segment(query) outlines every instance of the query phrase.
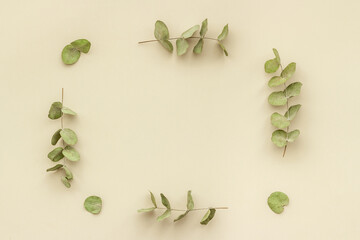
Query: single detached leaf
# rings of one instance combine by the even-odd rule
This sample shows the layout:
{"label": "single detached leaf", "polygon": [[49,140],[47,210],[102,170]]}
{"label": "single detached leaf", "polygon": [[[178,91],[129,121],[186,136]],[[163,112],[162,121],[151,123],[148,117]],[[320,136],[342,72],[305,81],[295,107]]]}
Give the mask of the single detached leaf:
{"label": "single detached leaf", "polygon": [[222,41],[227,37],[228,33],[228,25],[229,24],[225,25],[221,33],[218,37],[218,41]]}
{"label": "single detached leaf", "polygon": [[276,58],[272,59],[271,59],[265,62],[265,72],[268,73],[273,73],[277,71],[280,65],[276,59]]}
{"label": "single detached leaf", "polygon": [[228,53],[225,47],[222,43],[219,42],[219,45],[224,52],[227,57],[228,55]]}
{"label": "single detached leaf", "polygon": [[284,116],[276,112],[271,115],[271,121],[272,125],[280,129],[288,127],[290,125],[290,121]]}
{"label": "single detached leaf", "polygon": [[207,225],[210,221],[211,220],[212,220],[215,215],[216,211],[216,209],[212,208],[210,208],[206,213],[200,223],[203,225]]}
{"label": "single detached leaf", "polygon": [[152,208],[140,209],[138,211],[139,213],[144,212],[150,212],[155,210],[157,208],[155,207],[150,207]]}
{"label": "single detached leaf", "polygon": [[162,46],[167,50],[170,52],[173,52],[173,46],[171,42],[167,40],[161,40],[159,41]]}
{"label": "single detached leaf", "polygon": [[287,133],[285,131],[281,130],[277,130],[272,133],[272,137],[271,139],[274,144],[279,147],[283,147],[287,145]]}
{"label": "single detached leaf", "polygon": [[187,50],[189,46],[188,41],[183,38],[179,38],[181,39],[177,39],[176,44],[177,48],[177,52],[178,56],[180,56],[186,53]]}
{"label": "single detached leaf", "polygon": [[61,136],[65,142],[66,143],[70,145],[75,145],[77,143],[78,139],[76,133],[72,130],[68,128],[65,128],[61,130],[60,133]]}
{"label": "single detached leaf", "polygon": [[56,145],[58,141],[61,137],[60,133],[61,129],[58,130],[54,133],[52,137],[51,142],[52,145]]}
{"label": "single detached leaf", "polygon": [[68,160],[73,161],[79,161],[80,159],[80,155],[76,150],[76,149],[70,146],[66,146],[64,150],[63,149],[62,153]]}
{"label": "single detached leaf", "polygon": [[64,185],[68,188],[72,187],[71,186],[70,182],[68,180],[65,176],[62,176],[61,180]]}
{"label": "single detached leaf", "polygon": [[75,112],[69,108],[65,107],[62,107],[61,112],[62,110],[62,113],[70,115],[76,115],[76,112]]}
{"label": "single detached leaf", "polygon": [[160,195],[161,195],[162,204],[169,210],[171,209],[171,208],[170,204],[168,200],[165,196],[165,195],[161,193]]}
{"label": "single detached leaf", "polygon": [[49,111],[48,117],[51,119],[57,119],[61,117],[63,113],[62,113],[61,109],[62,107],[62,103],[60,102],[54,102],[54,104],[53,102]]}
{"label": "single detached leaf", "polygon": [[208,30],[208,21],[206,18],[202,23],[200,32],[200,36],[203,38],[207,32]]}
{"label": "single detached leaf", "polygon": [[151,200],[155,208],[157,208],[157,205],[156,200],[154,194],[150,191]]}
{"label": "single detached leaf", "polygon": [[80,57],[80,51],[73,46],[73,45],[70,44],[65,46],[62,52],[62,60],[65,64],[70,65],[76,63]]}
{"label": "single detached leaf", "polygon": [[71,45],[75,47],[75,48],[81,52],[86,53],[88,53],[90,49],[91,45],[91,44],[88,40],[84,39],[79,39],[77,40],[72,42]]}
{"label": "single detached leaf", "polygon": [[195,32],[199,30],[200,26],[198,25],[196,25],[187,30],[183,33],[182,33],[181,37],[186,39],[192,37]]}
{"label": "single detached leaf", "polygon": [[285,117],[289,120],[293,120],[295,117],[297,113],[301,107],[301,106],[302,105],[299,104],[291,106],[287,112],[285,113]]}
{"label": "single detached leaf", "polygon": [[287,80],[288,79],[279,76],[275,76],[273,77],[269,80],[268,85],[270,87],[275,87],[285,83]]}
{"label": "single detached leaf", "polygon": [[48,158],[54,162],[56,162],[62,159],[65,156],[62,153],[63,149],[62,147],[58,147],[52,150],[52,151],[48,153]]}
{"label": "single detached leaf", "polygon": [[175,222],[179,221],[180,220],[186,216],[190,211],[188,209],[186,212],[178,216],[174,221]]}
{"label": "single detached leaf", "polygon": [[280,66],[281,62],[280,57],[278,52],[277,49],[273,48],[274,55],[276,56],[276,60],[279,64]]}
{"label": "single detached leaf", "polygon": [[274,106],[282,106],[286,104],[287,103],[287,99],[284,92],[282,91],[277,91],[279,92],[274,92],[269,95],[268,100],[269,103]]}
{"label": "single detached leaf", "polygon": [[296,70],[296,63],[293,62],[288,65],[287,66],[281,73],[281,77],[288,79],[290,79],[292,77]]}
{"label": "single detached leaf", "polygon": [[85,209],[89,212],[93,214],[97,214],[101,212],[102,206],[102,199],[100,197],[96,196],[90,196],[85,200],[84,205]]}
{"label": "single detached leaf", "polygon": [[188,210],[192,210],[194,207],[194,203],[190,189],[187,194],[187,208]]}
{"label": "single detached leaf", "polygon": [[194,53],[199,54],[202,52],[203,44],[204,44],[204,40],[202,38],[200,39],[199,40],[195,46],[193,50]]}
{"label": "single detached leaf", "polygon": [[288,197],[285,193],[279,192],[274,192],[268,197],[268,201],[267,201],[270,208],[273,212],[279,214],[283,212],[284,208],[285,205],[286,207],[289,203],[289,199]]}
{"label": "single detached leaf", "polygon": [[156,20],[155,26],[154,35],[157,40],[168,40],[169,38],[169,32],[167,27],[165,23],[159,20],[157,22]]}
{"label": "single detached leaf", "polygon": [[167,218],[170,217],[171,213],[171,210],[167,209],[162,215],[157,218],[158,223],[159,222],[162,221]]}
{"label": "single detached leaf", "polygon": [[73,175],[71,171],[65,166],[63,166],[63,170],[65,171],[65,176],[67,180],[72,180],[73,179]]}
{"label": "single detached leaf", "polygon": [[63,165],[62,164],[58,164],[53,167],[46,170],[47,172],[51,171],[55,171],[63,167]]}
{"label": "single detached leaf", "polygon": [[287,141],[290,142],[294,142],[299,135],[300,135],[300,131],[299,130],[295,130],[290,132],[289,131]]}
{"label": "single detached leaf", "polygon": [[298,96],[300,93],[302,85],[303,84],[299,82],[295,82],[291,84],[284,90],[284,92],[287,98],[292,98],[290,97]]}

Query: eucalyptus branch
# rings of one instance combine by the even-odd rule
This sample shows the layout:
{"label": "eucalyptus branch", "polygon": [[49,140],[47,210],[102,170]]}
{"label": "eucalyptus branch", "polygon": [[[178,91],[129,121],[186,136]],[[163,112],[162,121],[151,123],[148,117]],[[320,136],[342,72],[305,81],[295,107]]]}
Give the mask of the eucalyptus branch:
{"label": "eucalyptus branch", "polygon": [[171,208],[169,200],[165,197],[165,195],[161,193],[160,196],[161,196],[162,204],[166,207],[158,207],[155,197],[151,191],[150,193],[150,197],[153,204],[153,207],[149,208],[139,209],[138,212],[151,212],[155,210],[165,210],[165,212],[157,218],[157,221],[161,221],[171,216],[171,212],[174,211],[178,211],[185,212],[179,216],[173,221],[176,222],[180,220],[186,216],[189,212],[196,211],[202,211],[206,210],[206,212],[200,223],[203,225],[207,225],[210,220],[215,216],[216,210],[227,209],[229,208],[227,207],[220,207],[198,208],[194,208],[194,202],[192,196],[191,191],[188,191],[187,196],[187,209],[179,209]]}
{"label": "eucalyptus branch", "polygon": [[[289,108],[289,99],[299,95],[303,84],[299,82],[295,82],[287,86],[286,82],[292,77],[296,70],[296,63],[292,62],[284,69],[283,69],[278,51],[274,48],[273,50],[275,56],[276,57],[265,62],[265,72],[270,73],[275,73],[280,67],[281,71],[280,76],[275,76],[270,79],[268,83],[268,87],[276,87],[284,84],[284,91],[276,91],[270,94],[268,101],[271,105],[276,106],[282,106],[286,105],[286,113],[283,115],[276,112],[271,115],[271,124],[279,129],[273,132],[271,140],[276,146],[280,147],[284,147],[283,156],[284,157],[287,149],[288,143],[294,142],[301,132],[297,129],[289,132],[289,127],[291,122],[295,117],[301,106],[300,104],[294,105]],[[286,131],[280,130],[286,128]]]}
{"label": "eucalyptus branch", "polygon": [[[140,44],[152,42],[159,42],[164,48],[170,52],[173,52],[173,46],[170,40],[176,40],[177,54],[180,56],[186,53],[189,47],[189,43],[188,43],[187,39],[199,39],[199,40],[193,49],[193,53],[200,54],[204,44],[204,40],[212,40],[217,42],[227,57],[228,53],[222,42],[228,35],[228,25],[225,25],[221,33],[217,38],[205,37],[205,35],[208,29],[208,23],[206,18],[202,23],[201,30],[199,25],[195,25],[183,33],[180,37],[176,37],[170,38],[168,29],[165,23],[159,20],[155,22],[155,26],[154,35],[156,39],[137,42]],[[200,36],[192,36],[198,31]]]}
{"label": "eucalyptus branch", "polygon": [[48,157],[52,162],[57,162],[63,159],[63,164],[58,164],[48,169],[47,168],[47,172],[52,171],[56,171],[63,168],[65,175],[61,179],[62,183],[68,188],[72,187],[71,186],[70,182],[73,178],[73,175],[68,166],[66,166],[66,159],[70,160],[75,162],[80,160],[80,155],[73,146],[77,143],[78,139],[76,133],[72,130],[68,128],[64,128],[64,115],[77,115],[74,111],[68,108],[63,105],[64,101],[64,90],[62,87],[61,96],[61,102],[54,102],[51,106],[49,112],[48,117],[53,120],[60,118],[61,128],[56,131],[53,135],[51,140],[51,144],[55,146],[61,138],[62,147],[57,147],[48,153]]}

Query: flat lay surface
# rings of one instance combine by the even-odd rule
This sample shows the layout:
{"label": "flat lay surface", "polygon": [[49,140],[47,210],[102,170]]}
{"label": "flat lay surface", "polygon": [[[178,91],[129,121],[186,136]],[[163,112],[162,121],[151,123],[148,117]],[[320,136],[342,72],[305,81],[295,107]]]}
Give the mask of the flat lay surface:
{"label": "flat lay surface", "polygon": [[[0,175],[1,203],[0,224],[1,240],[64,239],[111,240],[115,239],[180,240],[233,240],[238,239],[319,240],[360,239],[359,217],[360,213],[360,161],[358,156],[360,125],[360,82],[358,74],[360,50],[360,2],[356,0],[332,1],[294,0],[184,1],[180,2],[159,0],[147,1],[86,0],[70,1],[1,1],[0,12],[1,45],[0,58],[0,107],[2,114],[0,121]],[[270,115],[276,111],[283,114],[286,108],[270,106],[266,99],[273,90],[266,84],[272,75],[264,73],[264,61],[274,57],[272,47],[279,51],[283,66],[296,61],[298,69],[290,82],[299,81],[303,83],[301,95],[289,103],[303,105],[290,127],[302,131],[295,143],[289,144],[285,157],[269,138],[275,129],[270,122]],[[77,117],[64,117],[64,126],[76,130],[78,137],[77,149],[82,157],[79,162],[69,164],[74,176],[70,190],[62,186],[60,173],[47,173],[46,169],[54,165],[46,156],[52,149],[51,136],[60,126],[60,121],[50,120],[47,115],[52,102],[61,101],[61,87],[65,89],[64,104],[77,112]],[[229,24],[229,34],[224,42],[229,54],[227,58],[214,41],[205,41],[202,55],[191,53],[196,41],[190,40],[191,51],[180,57],[168,52],[158,43],[137,44],[141,41],[154,39],[154,25],[157,20],[165,21],[171,37],[175,37],[208,17],[208,37],[217,38],[225,24]],[[152,206],[148,190],[153,192],[160,204],[160,193],[164,193],[174,208],[186,208],[186,191],[191,190],[196,208],[229,207],[229,210],[218,210],[213,220],[206,226],[199,225],[204,212],[192,212],[181,221],[173,223],[178,213],[160,223],[155,220],[162,212],[158,210],[155,214],[137,213],[137,209]],[[82,53],[77,63],[68,67],[61,61],[61,51],[67,44],[84,37],[92,43],[88,54]],[[267,198],[275,191],[285,192],[290,201],[279,216],[267,206]],[[93,215],[84,209],[85,198],[94,195],[102,197],[101,214]]]}

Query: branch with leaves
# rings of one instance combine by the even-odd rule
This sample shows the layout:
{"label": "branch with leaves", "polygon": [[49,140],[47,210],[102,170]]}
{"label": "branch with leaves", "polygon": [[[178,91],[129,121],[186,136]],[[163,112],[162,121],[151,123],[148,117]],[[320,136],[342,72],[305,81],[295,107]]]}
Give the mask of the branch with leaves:
{"label": "branch with leaves", "polygon": [[76,133],[72,130],[68,128],[64,128],[64,115],[77,115],[74,111],[68,108],[63,105],[64,97],[64,89],[62,89],[62,98],[61,102],[53,102],[49,111],[48,117],[53,120],[60,118],[61,122],[61,128],[56,131],[53,135],[51,139],[51,143],[54,147],[59,141],[61,138],[61,146],[54,149],[47,155],[49,159],[54,162],[58,162],[63,159],[63,164],[58,164],[48,169],[47,168],[47,172],[51,171],[64,170],[65,175],[61,179],[62,183],[68,188],[72,187],[71,186],[70,181],[74,178],[72,173],[66,164],[66,160],[75,162],[80,160],[80,155],[77,151],[73,146],[77,143],[78,139]]}
{"label": "branch with leaves", "polygon": [[[186,53],[189,47],[188,39],[199,39],[193,50],[194,53],[199,54],[201,53],[204,45],[204,40],[211,40],[216,41],[223,51],[226,56],[228,56],[228,53],[223,43],[228,34],[228,24],[224,26],[224,27],[220,35],[216,38],[205,37],[208,29],[208,22],[206,18],[202,23],[201,30],[199,25],[196,25],[185,31],[180,37],[170,38],[168,29],[165,23],[159,20],[155,24],[154,37],[155,35],[156,40],[152,40],[142,41],[138,44],[153,42],[159,42],[164,48],[170,52],[173,52],[173,46],[170,40],[176,40],[176,45],[178,57]],[[194,36],[194,35],[200,28],[199,36]]]}
{"label": "branch with leaves", "polygon": [[[265,73],[275,73],[280,67],[281,71],[280,76],[274,76],[269,80],[268,85],[270,87],[276,87],[282,85],[286,88],[282,91],[276,91],[270,94],[268,101],[271,105],[276,106],[282,106],[286,105],[286,113],[283,115],[277,112],[273,113],[271,116],[271,124],[279,129],[272,132],[272,137],[271,139],[274,144],[279,147],[284,147],[283,158],[285,155],[288,143],[294,142],[301,132],[297,129],[289,132],[289,127],[291,122],[295,117],[301,107],[300,103],[289,107],[289,99],[299,95],[301,90],[302,84],[301,82],[294,82],[287,86],[286,84],[289,79],[294,75],[296,68],[296,63],[292,62],[283,69],[278,51],[274,47],[273,51],[276,57],[265,62]],[[287,129],[285,131],[281,129]]]}
{"label": "branch with leaves", "polygon": [[203,225],[207,225],[213,218],[215,215],[217,209],[228,209],[228,207],[220,207],[198,208],[194,208],[194,202],[192,196],[191,191],[188,191],[187,196],[187,209],[177,209],[171,208],[170,202],[169,201],[165,196],[164,194],[160,193],[162,203],[165,207],[166,208],[160,207],[157,206],[156,200],[152,192],[150,192],[150,197],[153,204],[153,207],[141,209],[138,210],[138,212],[151,212],[157,209],[160,210],[165,210],[162,215],[158,216],[157,219],[159,222],[171,216],[172,211],[177,211],[184,212],[184,213],[178,216],[174,221],[175,222],[179,221],[192,211],[196,211],[207,210],[205,214],[200,223]]}

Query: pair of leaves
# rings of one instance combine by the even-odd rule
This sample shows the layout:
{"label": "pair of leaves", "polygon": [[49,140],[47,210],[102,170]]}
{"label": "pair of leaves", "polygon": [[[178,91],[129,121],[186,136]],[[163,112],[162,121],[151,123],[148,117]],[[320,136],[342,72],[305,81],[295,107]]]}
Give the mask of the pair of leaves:
{"label": "pair of leaves", "polygon": [[79,39],[75,41],[74,41],[70,44],[65,46],[62,52],[62,60],[65,64],[70,65],[75,63],[79,60],[81,53],[88,53],[90,49],[91,45],[91,44],[88,40],[84,39]]}
{"label": "pair of leaves", "polygon": [[159,20],[157,22],[156,20],[154,34],[155,38],[159,41],[162,46],[170,52],[174,51],[173,50],[173,47],[171,42],[169,40],[169,32],[167,27],[165,23]]}
{"label": "pair of leaves", "polygon": [[89,197],[85,199],[84,204],[85,209],[89,212],[93,214],[99,214],[101,212],[102,206],[102,199],[100,197],[96,196],[89,196]]}
{"label": "pair of leaves", "polygon": [[64,142],[68,144],[69,145],[74,145],[77,143],[78,139],[76,133],[72,130],[68,128],[63,128],[65,129],[60,129],[55,132],[52,137],[51,142],[52,145],[56,145],[60,138],[63,138]]}
{"label": "pair of leaves", "polygon": [[277,91],[270,94],[268,98],[268,101],[271,105],[276,106],[282,106],[286,104],[288,100],[288,98],[294,97],[299,95],[301,91],[302,83],[298,82],[295,82],[291,84],[283,91]]}
{"label": "pair of leaves", "polygon": [[218,39],[219,46],[220,46],[226,56],[228,56],[228,53],[225,47],[222,43],[223,39],[224,41],[228,34],[228,25],[229,24],[225,25],[221,33],[218,37],[217,39]]}
{"label": "pair of leaves", "polygon": [[47,172],[52,171],[56,171],[60,169],[63,169],[65,173],[65,176],[62,176],[61,179],[62,183],[68,188],[72,187],[69,181],[73,179],[73,175],[69,168],[66,166],[62,164],[58,164],[53,167],[46,170]]}
{"label": "pair of leaves", "polygon": [[284,210],[284,206],[287,206],[289,203],[289,199],[287,195],[285,193],[281,192],[273,192],[268,198],[268,205],[273,212],[279,214],[283,212]]}
{"label": "pair of leaves", "polygon": [[169,201],[162,192],[161,195],[160,193],[162,203],[166,208],[165,212],[157,218],[157,221],[162,221],[167,218],[171,216],[171,206]]}
{"label": "pair of leaves", "polygon": [[281,72],[280,76],[275,76],[270,79],[268,83],[268,86],[271,87],[275,87],[281,85],[285,83],[292,77],[296,70],[296,63],[292,62]]}
{"label": "pair of leaves", "polygon": [[60,102],[53,102],[51,106],[49,112],[48,117],[53,120],[62,117],[63,114],[74,115],[76,115],[76,112],[67,107],[63,107],[62,103]]}
{"label": "pair of leaves", "polygon": [[282,129],[287,127],[290,125],[290,121],[294,119],[301,106],[302,105],[298,104],[290,107],[288,111],[286,112],[284,116],[276,112],[271,115],[271,121],[272,125],[280,129]]}
{"label": "pair of leaves", "polygon": [[203,225],[207,225],[213,218],[215,216],[216,210],[217,209],[211,208],[206,212],[206,213],[200,223]]}
{"label": "pair of leaves", "polygon": [[77,151],[76,149],[71,146],[66,146],[65,148],[59,147],[58,147],[54,149],[50,152],[48,154],[48,158],[54,162],[58,162],[60,160],[65,157],[69,160],[72,161],[79,161],[80,159],[80,155]]}
{"label": "pair of leaves", "polygon": [[272,133],[272,137],[271,139],[274,144],[279,147],[283,147],[287,145],[289,141],[290,143],[293,142],[294,142],[299,135],[300,135],[300,131],[298,129],[288,132],[288,133],[282,130],[277,130]]}
{"label": "pair of leaves", "polygon": [[190,189],[187,194],[187,210],[182,214],[177,217],[174,221],[175,222],[179,221],[180,220],[186,216],[190,211],[194,209],[194,203]]}
{"label": "pair of leaves", "polygon": [[181,35],[181,38],[177,39],[176,43],[177,51],[178,56],[180,56],[186,53],[188,49],[189,45],[189,44],[186,39],[187,39],[193,36],[194,33],[199,30],[200,26],[199,25],[195,25],[186,31]]}

